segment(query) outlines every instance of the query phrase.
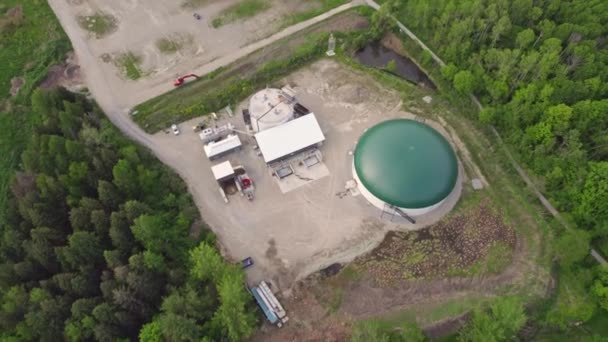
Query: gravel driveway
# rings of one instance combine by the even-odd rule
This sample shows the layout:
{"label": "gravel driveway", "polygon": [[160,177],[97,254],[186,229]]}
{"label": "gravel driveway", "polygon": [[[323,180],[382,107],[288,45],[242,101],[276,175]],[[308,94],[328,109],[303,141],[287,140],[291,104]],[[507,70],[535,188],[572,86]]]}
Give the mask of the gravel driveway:
{"label": "gravel driveway", "polygon": [[[352,178],[351,171],[352,160],[348,153],[364,129],[381,120],[412,115],[400,111],[400,94],[383,89],[364,75],[358,75],[329,60],[320,61],[288,78],[284,81],[296,85],[301,101],[316,113],[328,141],[322,149],[331,175],[283,195],[249,145],[242,151],[227,158],[246,167],[257,184],[256,199],[252,202],[236,197],[231,198],[230,204],[225,204],[220,197],[210,171],[210,162],[204,157],[202,145],[190,127],[200,119],[181,124],[182,134],[178,136],[162,133],[148,135],[133,122],[127,112],[133,105],[169,90],[173,86],[167,81],[129,89],[115,88],[111,76],[103,69],[103,64],[90,48],[87,40],[64,0],[48,0],[71,40],[85,77],[86,83],[100,106],[113,123],[127,135],[150,149],[162,162],[176,170],[185,181],[204,219],[218,236],[227,257],[237,260],[250,255],[255,259],[257,265],[248,271],[249,282],[255,282],[264,279],[272,279],[283,289],[290,288],[294,281],[332,263],[348,261],[377,245],[388,229],[413,229],[434,222],[453,207],[461,190],[436,213],[420,220],[418,225],[410,226],[381,221],[377,210],[360,197],[337,196],[344,191],[345,182]],[[200,67],[195,72],[201,75],[234,61],[262,47],[353,6],[351,2],[320,16],[294,26]]]}

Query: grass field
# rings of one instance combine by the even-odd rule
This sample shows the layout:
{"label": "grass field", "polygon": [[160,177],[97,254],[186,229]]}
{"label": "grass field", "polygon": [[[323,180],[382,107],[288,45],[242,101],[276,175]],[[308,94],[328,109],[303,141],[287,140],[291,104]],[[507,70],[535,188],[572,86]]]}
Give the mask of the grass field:
{"label": "grass field", "polygon": [[240,20],[250,18],[270,8],[272,4],[267,0],[242,0],[237,3],[225,9],[216,17],[212,19],[212,26],[215,28]]}
{"label": "grass field", "polygon": [[[16,24],[4,26],[0,26],[0,60],[2,64],[0,68],[0,126],[2,130],[0,137],[0,198],[0,221],[6,204],[9,181],[18,162],[20,154],[31,135],[31,124],[35,119],[28,109],[30,96],[38,83],[44,79],[47,73],[48,67],[62,60],[71,47],[70,43],[51,10],[45,1],[41,0],[24,1],[20,0],[3,0],[0,4],[0,18],[7,19],[6,12],[20,5],[22,13],[22,19]],[[9,99],[10,80],[14,77],[22,77],[25,81],[17,96]]]}
{"label": "grass field", "polygon": [[[535,337],[535,341],[544,342],[562,342],[595,341],[605,341],[606,336],[608,336],[608,314],[604,311],[600,311],[589,320],[583,324],[576,326],[571,326],[564,330],[554,329],[549,329],[542,331]],[[596,339],[591,339],[592,336],[596,336]]]}

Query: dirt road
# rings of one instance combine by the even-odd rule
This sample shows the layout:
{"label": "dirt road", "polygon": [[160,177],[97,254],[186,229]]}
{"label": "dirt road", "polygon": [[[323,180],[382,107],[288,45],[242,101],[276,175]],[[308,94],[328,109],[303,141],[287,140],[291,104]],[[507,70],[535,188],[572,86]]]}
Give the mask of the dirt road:
{"label": "dirt road", "polygon": [[[49,0],[49,4],[59,19],[61,24],[72,42],[76,54],[85,73],[87,84],[100,105],[112,119],[118,109],[121,114],[136,105],[173,89],[172,81],[175,77],[175,73],[164,73],[149,79],[141,79],[134,82],[122,82],[115,73],[109,71],[108,65],[101,60],[100,55],[102,51],[96,41],[91,41],[89,34],[81,28],[74,10],[69,3],[64,0]],[[192,56],[188,62],[183,62],[189,69],[177,68],[182,72],[204,75],[218,68],[229,64],[255,51],[337,14],[356,6],[359,2],[355,1],[340,6],[309,20],[296,24],[265,38],[235,50],[226,50],[226,54],[210,60],[207,64],[197,66],[195,59],[209,60],[208,56]],[[223,40],[238,39],[233,35],[240,35],[245,33],[229,31],[229,36],[223,36]],[[110,36],[104,40],[119,39],[123,38]]]}
{"label": "dirt road", "polygon": [[[198,136],[186,128],[191,122],[184,124],[182,134],[178,137],[161,133],[149,136],[133,122],[128,112],[131,105],[172,87],[171,83],[152,89],[142,89],[133,93],[123,92],[113,87],[98,58],[90,49],[85,35],[71,14],[63,10],[63,0],[50,0],[51,5],[71,39],[88,87],[101,107],[112,122],[127,135],[147,147],[164,163],[172,167],[185,180],[197,206],[205,220],[217,235],[229,257],[234,261],[250,255],[256,259],[256,267],[247,272],[251,282],[272,278],[280,282],[283,288],[288,288],[297,280],[333,262],[346,262],[378,244],[389,227],[379,229],[372,221],[379,219],[365,209],[366,202],[358,198],[342,199],[334,194],[344,190],[344,184],[352,175],[347,152],[364,129],[387,115],[374,101],[358,104],[354,108],[361,107],[361,112],[352,108],[354,84],[367,85],[368,79],[349,79],[350,71],[338,78],[329,71],[346,73],[335,63],[321,63],[308,85],[299,90],[305,102],[310,104],[328,130],[325,135],[334,142],[323,149],[331,156],[326,159],[331,175],[299,191],[279,196],[279,191],[266,170],[256,170],[257,165],[262,168],[254,153],[249,157],[249,149],[239,152],[237,158],[247,166],[260,186],[254,203],[239,203],[238,198],[227,207],[217,194],[217,185],[210,172],[210,163],[204,156]],[[251,52],[354,6],[350,3],[308,21],[298,24],[245,48],[203,66],[197,73],[204,74],[247,55]],[[427,219],[419,218],[417,227],[439,218],[434,216]],[[332,127],[334,120],[346,120],[346,126]],[[457,201],[457,195],[442,210],[448,211]],[[399,97],[395,94],[389,106],[397,108]],[[353,114],[361,117],[349,123]],[[333,91],[335,86],[337,92],[330,95],[324,93]],[[389,101],[385,90],[383,102]],[[306,77],[300,77],[300,86]],[[325,86],[318,85],[321,80]]]}
{"label": "dirt road", "polygon": [[[84,74],[86,84],[98,103],[112,122],[124,133],[152,150],[155,155],[166,164],[173,166],[170,162],[172,151],[154,143],[152,139],[129,118],[128,111],[133,106],[170,90],[174,87],[171,82],[166,82],[147,89],[140,89],[132,93],[116,93],[107,80],[107,76],[102,70],[98,56],[94,55],[89,47],[86,35],[81,29],[75,17],[71,15],[68,2],[64,0],[49,0],[49,4],[55,13],[72,43],[73,48]],[[192,72],[201,75],[206,74],[218,68],[229,64],[245,56],[254,51],[319,22],[355,6],[353,2],[351,2],[311,19],[289,27],[267,38],[240,49],[237,53],[226,55],[207,64]],[[179,174],[188,179],[182,170],[176,169]],[[196,202],[200,204],[200,199],[193,193]],[[189,186],[192,190],[192,185],[189,181]]]}
{"label": "dirt road", "polygon": [[[155,155],[166,164],[175,167],[169,162],[172,151],[154,143],[150,136],[135,124],[128,115],[130,108],[137,104],[171,90],[173,86],[170,81],[145,89],[140,89],[131,93],[117,93],[108,81],[108,77],[101,67],[101,62],[97,56],[93,54],[89,46],[86,35],[80,27],[76,17],[71,14],[68,1],[63,0],[48,0],[49,4],[55,13],[72,43],[73,48],[85,77],[85,82],[99,105],[104,111],[110,120],[124,133],[152,150]],[[341,12],[354,7],[356,2],[350,2],[311,19],[289,27],[267,38],[254,43],[241,49],[237,52],[217,59],[192,72],[201,75],[206,74],[218,68],[229,64],[243,57],[256,50],[273,43],[298,31],[313,25]],[[188,180],[183,170],[175,169],[178,173]],[[200,204],[200,199],[193,193],[196,203]],[[188,183],[189,187],[192,188],[192,184]]]}

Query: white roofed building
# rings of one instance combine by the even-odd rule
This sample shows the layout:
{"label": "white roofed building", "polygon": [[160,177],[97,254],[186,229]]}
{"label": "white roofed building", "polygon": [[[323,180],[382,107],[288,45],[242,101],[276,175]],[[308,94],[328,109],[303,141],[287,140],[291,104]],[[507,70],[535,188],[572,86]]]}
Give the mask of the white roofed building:
{"label": "white roofed building", "polygon": [[219,164],[212,166],[211,169],[215,179],[218,181],[221,181],[228,178],[233,178],[235,175],[235,173],[230,161],[226,161]]}
{"label": "white roofed building", "polygon": [[317,147],[326,139],[313,112],[280,125],[260,132],[254,135],[266,164],[275,163],[287,159],[307,150]]}
{"label": "white roofed building", "polygon": [[231,134],[226,137],[216,142],[211,142],[204,145],[204,149],[205,153],[210,160],[216,159],[229,153],[243,146],[237,134]]}

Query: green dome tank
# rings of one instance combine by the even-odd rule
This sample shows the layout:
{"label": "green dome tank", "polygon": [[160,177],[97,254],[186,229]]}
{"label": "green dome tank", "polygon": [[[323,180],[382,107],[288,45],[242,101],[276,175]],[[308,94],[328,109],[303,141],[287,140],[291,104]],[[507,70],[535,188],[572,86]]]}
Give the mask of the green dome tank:
{"label": "green dome tank", "polygon": [[356,174],[367,190],[382,201],[400,208],[416,209],[429,207],[440,202],[450,194],[456,184],[458,173],[458,164],[456,156],[449,142],[439,133],[428,125],[416,121],[405,119],[395,119],[382,122],[366,131],[359,140],[354,156],[354,165]]}

